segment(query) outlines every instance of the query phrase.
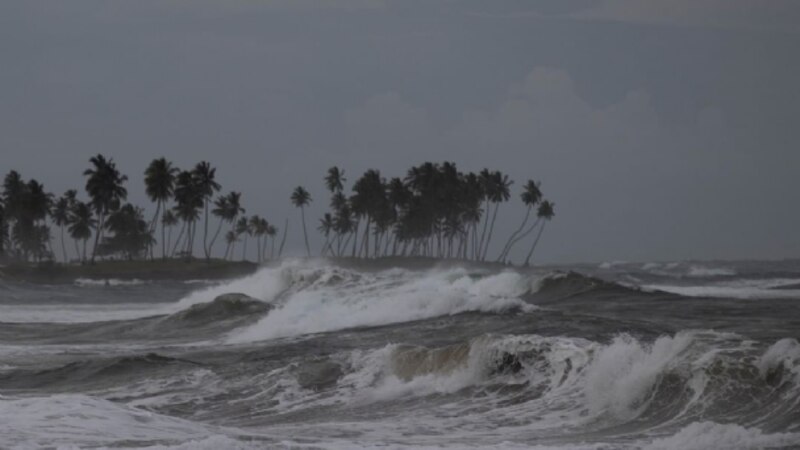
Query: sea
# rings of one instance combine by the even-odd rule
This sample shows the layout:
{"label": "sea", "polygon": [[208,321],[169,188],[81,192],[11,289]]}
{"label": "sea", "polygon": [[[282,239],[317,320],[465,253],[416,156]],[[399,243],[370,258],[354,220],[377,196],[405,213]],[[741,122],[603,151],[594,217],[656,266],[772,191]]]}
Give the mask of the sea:
{"label": "sea", "polygon": [[109,448],[184,449],[467,449],[800,449],[800,261],[607,263],[527,268],[434,261],[337,262],[321,259],[288,259],[236,280],[80,280],[55,285],[0,281],[0,449],[86,449]]}

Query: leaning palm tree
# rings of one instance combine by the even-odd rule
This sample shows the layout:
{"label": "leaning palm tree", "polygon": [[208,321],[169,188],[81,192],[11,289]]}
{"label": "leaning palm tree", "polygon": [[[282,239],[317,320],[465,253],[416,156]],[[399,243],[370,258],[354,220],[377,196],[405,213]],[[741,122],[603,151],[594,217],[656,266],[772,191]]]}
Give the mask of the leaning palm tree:
{"label": "leaning palm tree", "polygon": [[[157,207],[149,226],[151,232],[155,231],[162,209],[168,200],[174,195],[175,182],[179,169],[172,166],[174,165],[163,157],[152,161],[145,171],[145,177],[146,193],[150,200],[156,203]],[[167,255],[167,246],[165,242],[165,228],[162,220],[161,235],[162,257],[164,260]]]}
{"label": "leaning palm tree", "polygon": [[207,241],[208,234],[209,202],[215,193],[221,189],[220,184],[215,181],[215,177],[216,169],[211,167],[207,161],[202,161],[195,166],[192,173],[196,185],[202,198],[205,213],[203,246],[205,254],[207,260],[209,260],[211,251]]}
{"label": "leaning palm tree", "polygon": [[531,258],[547,223],[554,217],[554,206],[555,204],[546,200],[541,202],[537,211],[537,216],[543,221],[536,238],[524,262],[524,266],[528,266]]}
{"label": "leaning palm tree", "polygon": [[64,233],[66,225],[69,225],[70,219],[70,204],[69,199],[65,196],[61,196],[55,203],[51,211],[51,216],[55,225],[60,228],[60,238],[64,263],[68,262]]}
{"label": "leaning palm tree", "polygon": [[301,186],[298,186],[293,192],[291,196],[291,200],[294,206],[300,208],[301,212],[301,216],[304,235],[306,250],[307,248],[307,256],[311,256],[309,244],[307,234],[305,220],[304,208],[311,202],[311,198],[309,193]]}
{"label": "leaning palm tree", "polygon": [[320,220],[320,225],[317,230],[322,233],[325,238],[325,242],[320,253],[321,256],[324,256],[327,251],[330,244],[330,236],[331,232],[334,228],[334,221],[332,215],[326,212]]}
{"label": "leaning palm tree", "polygon": [[172,241],[172,228],[178,223],[178,219],[172,210],[166,210],[163,214],[161,219],[162,229],[165,228],[168,230],[166,240],[161,243],[166,247],[164,248],[170,248]]}
{"label": "leaning palm tree", "polygon": [[492,180],[489,192],[489,199],[491,202],[496,204],[494,208],[493,215],[491,223],[481,258],[481,261],[485,260],[486,256],[492,236],[495,223],[500,204],[501,203],[509,200],[510,196],[510,187],[514,181],[510,181],[507,175],[503,175],[499,170],[492,173]]}
{"label": "leaning palm tree", "polygon": [[509,238],[503,249],[498,257],[497,262],[504,261],[511,250],[518,240],[518,236],[522,233],[530,217],[533,207],[541,201],[542,197],[542,193],[540,188],[541,184],[533,181],[534,180],[528,180],[524,187],[520,197],[522,201],[527,207],[524,219],[518,229],[515,230]]}
{"label": "leaning palm tree", "polygon": [[226,196],[222,196],[217,198],[214,203],[215,206],[211,213],[219,218],[219,222],[218,227],[209,245],[209,249],[212,249],[221,231],[223,223],[234,223],[239,214],[242,214],[246,211],[241,206],[241,192],[231,192]]}
{"label": "leaning palm tree", "polygon": [[70,223],[68,229],[71,237],[77,241],[83,241],[83,252],[78,254],[82,263],[86,263],[86,252],[87,242],[93,232],[91,231],[97,227],[97,221],[93,216],[92,208],[87,204],[77,200],[71,211]]}
{"label": "leaning palm tree", "polygon": [[228,256],[233,253],[233,247],[235,243],[239,241],[237,234],[232,230],[225,233],[225,240],[227,245],[225,253],[223,259],[228,261]]}
{"label": "leaning palm tree", "polygon": [[247,217],[240,217],[236,223],[235,230],[236,235],[239,236],[244,235],[243,244],[242,257],[242,261],[246,261],[247,247],[247,238],[250,232],[249,225]]}
{"label": "leaning palm tree", "polygon": [[127,190],[122,186],[128,178],[118,171],[112,158],[106,159],[103,155],[99,154],[89,159],[93,167],[84,171],[83,175],[87,177],[86,190],[91,199],[91,205],[98,218],[98,223],[94,246],[92,252],[91,262],[94,263],[98,248],[105,226],[105,220],[108,213],[118,208],[121,202],[127,198]]}
{"label": "leaning palm tree", "polygon": [[275,247],[275,240],[278,230],[274,225],[268,223],[266,233],[269,238],[271,242],[270,247],[270,259],[274,259]]}
{"label": "leaning palm tree", "polygon": [[325,182],[326,186],[332,193],[341,192],[344,186],[344,182],[346,182],[346,178],[344,178],[344,170],[340,170],[338,167],[334,166],[329,168],[328,172],[325,178]]}

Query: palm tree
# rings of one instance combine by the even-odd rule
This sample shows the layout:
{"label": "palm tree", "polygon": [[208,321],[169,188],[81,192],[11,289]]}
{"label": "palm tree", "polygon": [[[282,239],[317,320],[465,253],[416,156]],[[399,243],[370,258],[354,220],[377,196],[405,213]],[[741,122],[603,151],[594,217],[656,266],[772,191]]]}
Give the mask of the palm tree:
{"label": "palm tree", "polygon": [[346,178],[344,178],[344,170],[340,170],[338,167],[334,166],[329,168],[328,172],[325,178],[325,182],[326,186],[332,193],[341,192],[344,186],[344,182],[346,182]]}
{"label": "palm tree", "polygon": [[221,231],[223,223],[234,223],[237,217],[245,212],[244,208],[241,207],[241,193],[232,191],[226,196],[221,196],[216,199],[214,203],[215,207],[212,211],[212,214],[219,218],[219,222],[218,227],[209,245],[209,249],[212,249],[217,238]]}
{"label": "palm tree", "polygon": [[305,221],[304,207],[308,205],[311,201],[310,195],[302,186],[298,186],[293,192],[291,196],[291,200],[294,206],[300,208],[306,249],[307,249],[307,256],[311,256],[308,240]]}
{"label": "palm tree", "polygon": [[162,234],[165,227],[168,231],[166,240],[161,243],[166,247],[164,248],[170,248],[172,241],[172,228],[178,223],[178,219],[175,215],[172,210],[165,210],[161,218],[162,230]]}
{"label": "palm tree", "polygon": [[254,215],[250,217],[248,225],[249,232],[251,235],[256,237],[257,243],[256,242],[257,250],[257,262],[261,263],[263,259],[261,242],[265,230],[263,229],[262,222],[263,219],[257,215]]}
{"label": "palm tree", "polygon": [[86,190],[91,199],[91,204],[98,217],[98,225],[91,261],[94,262],[100,240],[102,236],[106,217],[109,212],[119,208],[121,202],[127,198],[127,191],[122,185],[128,178],[120,173],[110,157],[107,161],[103,155],[99,154],[89,159],[93,166],[82,173],[87,177]]}
{"label": "palm tree", "polygon": [[532,246],[524,262],[524,266],[528,266],[531,257],[537,245],[546,225],[554,216],[554,206],[555,204],[546,200],[541,202],[537,211],[537,217],[543,220],[542,225]]}
{"label": "palm tree", "polygon": [[250,232],[248,220],[246,217],[240,217],[236,223],[235,232],[237,236],[244,235],[242,255],[242,261],[246,261],[247,245],[247,238]]}
{"label": "palm tree", "polygon": [[197,187],[201,196],[204,206],[205,213],[204,228],[204,236],[203,243],[206,260],[210,260],[210,256],[211,250],[207,243],[208,231],[209,207],[209,202],[215,193],[221,189],[220,184],[215,181],[215,177],[216,169],[211,167],[207,161],[202,161],[195,166],[192,172]]}
{"label": "palm tree", "polygon": [[227,245],[223,260],[228,260],[228,255],[233,253],[232,252],[234,244],[238,241],[238,237],[236,233],[232,230],[225,233],[225,240]]}
{"label": "palm tree", "polygon": [[174,197],[176,201],[175,210],[176,216],[183,221],[183,225],[177,239],[173,254],[177,248],[185,230],[186,236],[184,243],[184,255],[190,260],[193,254],[195,233],[194,226],[200,215],[200,210],[204,205],[202,193],[195,177],[192,172],[186,171],[182,171],[177,175],[174,193]]}
{"label": "palm tree", "polygon": [[[179,170],[163,157],[152,161],[145,171],[145,177],[146,193],[152,202],[156,202],[157,206],[156,210],[150,224],[151,231],[155,231],[161,210],[174,194],[175,182]],[[166,260],[167,252],[167,247],[165,239],[165,227],[162,220],[161,235],[162,258]]]}
{"label": "palm tree", "polygon": [[330,213],[325,213],[320,220],[320,225],[318,229],[323,235],[325,238],[325,242],[320,253],[323,257],[325,254],[330,244],[330,234],[334,227],[334,222],[333,218]]}
{"label": "palm tree", "polygon": [[266,232],[267,236],[270,238],[271,242],[270,255],[270,259],[274,259],[275,241],[275,240],[278,230],[276,227],[271,224],[268,224]]}
{"label": "palm tree", "polygon": [[83,241],[83,252],[79,256],[82,263],[86,263],[86,244],[92,233],[92,230],[96,228],[97,222],[93,216],[92,208],[87,204],[77,200],[71,212],[70,224],[68,228],[71,237],[77,241]]}
{"label": "palm tree", "polygon": [[70,200],[65,196],[61,196],[55,203],[51,211],[51,216],[56,226],[60,227],[60,238],[61,242],[63,259],[64,263],[68,263],[68,259],[66,249],[64,233],[65,227],[70,223]]}
{"label": "palm tree", "polygon": [[533,181],[534,180],[528,180],[523,189],[521,196],[522,201],[527,207],[524,219],[518,229],[514,231],[508,240],[499,256],[498,257],[497,262],[504,261],[511,250],[514,244],[518,241],[518,237],[525,227],[529,219],[532,208],[540,202],[542,198],[542,193],[540,188],[541,184]]}
{"label": "palm tree", "polygon": [[492,236],[495,223],[500,204],[502,202],[508,201],[510,197],[510,187],[513,181],[510,181],[507,175],[503,175],[499,170],[492,173],[491,182],[489,185],[488,193],[488,197],[491,202],[496,204],[494,209],[493,216],[483,252],[481,257],[481,261],[485,260],[486,254],[487,253]]}

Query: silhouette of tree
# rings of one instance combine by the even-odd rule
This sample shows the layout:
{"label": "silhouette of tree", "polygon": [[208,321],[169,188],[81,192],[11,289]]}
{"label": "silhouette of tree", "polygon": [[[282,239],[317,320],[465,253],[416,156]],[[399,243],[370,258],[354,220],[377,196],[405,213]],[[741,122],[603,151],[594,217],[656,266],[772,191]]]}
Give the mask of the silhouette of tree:
{"label": "silhouette of tree", "polygon": [[222,187],[215,180],[216,169],[211,167],[207,161],[202,161],[193,168],[192,174],[195,179],[195,183],[202,199],[204,210],[204,224],[203,247],[206,259],[210,259],[211,250],[208,244],[208,230],[209,208],[209,203],[215,192],[219,191]]}
{"label": "silhouette of tree", "polygon": [[545,200],[539,206],[537,212],[537,216],[543,221],[535,240],[524,262],[524,266],[528,266],[531,258],[547,223],[554,217],[554,208],[555,204]]}
{"label": "silhouette of tree", "polygon": [[216,199],[214,203],[213,215],[219,218],[219,221],[217,229],[209,245],[209,252],[213,247],[221,231],[223,223],[229,223],[233,224],[239,215],[245,213],[245,209],[241,207],[241,193],[232,191],[226,196],[221,196]]}
{"label": "silhouette of tree", "polygon": [[527,206],[526,213],[522,222],[518,228],[511,235],[497,259],[498,263],[505,260],[515,244],[519,240],[518,237],[523,231],[529,219],[532,209],[542,200],[542,193],[540,189],[541,184],[537,183],[532,180],[528,180],[523,189],[521,196],[522,202]]}
{"label": "silhouette of tree", "polygon": [[100,249],[101,253],[107,255],[120,254],[130,260],[146,255],[147,250],[153,242],[152,229],[144,218],[143,210],[130,204],[126,204],[110,214],[105,225],[112,234],[112,236],[104,238]]}
{"label": "silhouette of tree", "polygon": [[65,196],[61,196],[54,204],[51,211],[51,216],[55,225],[59,227],[60,231],[60,238],[62,250],[63,262],[68,262],[65,240],[65,227],[70,223],[70,200]]}
{"label": "silhouette of tree", "polygon": [[310,248],[306,229],[305,218],[305,208],[311,201],[310,195],[302,186],[298,186],[293,192],[291,196],[291,200],[294,206],[300,208],[305,244],[307,252],[307,256],[311,256]]}
{"label": "silhouette of tree", "polygon": [[[175,182],[179,169],[173,166],[171,162],[163,158],[154,159],[145,170],[145,179],[146,193],[150,200],[156,203],[156,210],[150,223],[150,227],[151,231],[155,231],[161,211],[174,194]],[[167,255],[167,245],[165,239],[165,228],[162,221],[161,234],[162,259],[165,259]]]}
{"label": "silhouette of tree", "polygon": [[93,216],[92,208],[87,203],[76,201],[71,210],[71,214],[70,223],[68,229],[71,237],[77,241],[83,241],[83,249],[79,256],[82,263],[86,263],[86,254],[87,242],[97,225],[97,221]]}
{"label": "silhouette of tree", "polygon": [[83,171],[87,179],[85,188],[91,199],[90,203],[98,218],[98,225],[91,260],[94,263],[99,243],[105,228],[105,221],[108,213],[119,208],[121,202],[127,198],[127,190],[122,186],[128,178],[118,171],[112,158],[106,159],[103,155],[99,154],[89,160],[93,167]]}

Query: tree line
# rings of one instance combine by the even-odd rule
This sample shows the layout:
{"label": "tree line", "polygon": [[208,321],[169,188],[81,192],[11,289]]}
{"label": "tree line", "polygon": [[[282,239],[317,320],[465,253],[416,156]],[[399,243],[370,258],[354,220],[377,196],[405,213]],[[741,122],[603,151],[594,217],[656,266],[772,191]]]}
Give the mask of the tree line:
{"label": "tree line", "polygon": [[[235,259],[236,244],[242,242],[241,259],[246,260],[248,238],[254,239],[258,262],[281,257],[286,240],[289,222],[285,221],[281,243],[275,244],[280,229],[258,215],[247,216],[242,203],[242,193],[234,191],[223,194],[216,178],[216,169],[204,160],[187,170],[181,170],[165,158],[154,159],[144,171],[145,194],[156,205],[153,217],[145,217],[145,209],[127,202],[127,176],[121,173],[112,159],[99,154],[89,159],[89,167],[84,172],[86,201],[80,198],[78,190],[70,189],[59,197],[47,192],[41,182],[26,179],[13,169],[4,177],[0,199],[0,259],[30,262],[60,259],[68,263],[67,236],[71,239],[76,259],[82,263],[94,263],[97,258],[151,259],[194,258],[196,246],[201,246],[204,259],[211,260],[215,244],[225,241],[223,259]],[[347,195],[345,172],[337,167],[330,168],[324,178],[330,197],[330,210],[320,218],[318,229],[325,241],[318,254],[324,256],[372,258],[391,256],[417,256],[486,261],[501,204],[510,200],[512,181],[500,171],[460,172],[453,162],[435,163],[427,162],[408,170],[405,176],[385,179],[378,170],[369,169],[355,181]],[[554,203],[543,199],[539,184],[529,179],[519,194],[526,213],[523,221],[505,242],[495,261],[507,262],[511,249],[527,240],[531,244],[524,264],[529,263],[547,223],[554,215]],[[291,193],[290,202],[299,209],[306,253],[311,256],[306,219],[306,208],[312,201],[310,193],[301,185]],[[61,244],[54,249],[54,239]]]}

